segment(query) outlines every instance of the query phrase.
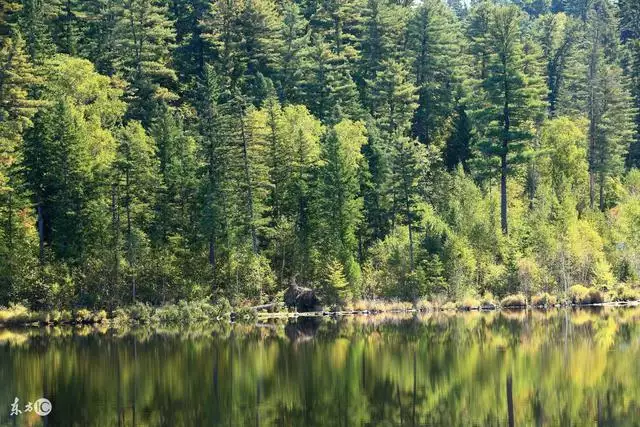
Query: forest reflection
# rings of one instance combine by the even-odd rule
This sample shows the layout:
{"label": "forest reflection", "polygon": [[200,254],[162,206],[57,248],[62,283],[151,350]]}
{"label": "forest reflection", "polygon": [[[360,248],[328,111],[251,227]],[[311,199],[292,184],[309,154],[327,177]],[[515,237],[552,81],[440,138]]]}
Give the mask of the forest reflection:
{"label": "forest reflection", "polygon": [[48,425],[83,426],[227,425],[231,426],[400,425],[639,425],[640,416],[640,308],[594,309],[390,316],[350,317],[267,323],[254,326],[230,325],[213,330],[163,331],[123,331],[84,329],[0,331],[0,425],[42,425],[43,420],[33,413],[10,418],[9,407],[16,396],[26,400],[47,397],[55,408],[47,419]]}

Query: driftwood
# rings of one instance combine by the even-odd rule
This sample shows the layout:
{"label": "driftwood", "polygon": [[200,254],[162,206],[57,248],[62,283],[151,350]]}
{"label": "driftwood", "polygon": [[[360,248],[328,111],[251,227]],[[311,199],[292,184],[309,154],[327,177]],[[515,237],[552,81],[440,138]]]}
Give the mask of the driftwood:
{"label": "driftwood", "polygon": [[284,296],[285,304],[290,308],[295,308],[299,312],[303,312],[322,311],[322,307],[319,299],[312,289],[297,286],[294,281],[287,290]]}

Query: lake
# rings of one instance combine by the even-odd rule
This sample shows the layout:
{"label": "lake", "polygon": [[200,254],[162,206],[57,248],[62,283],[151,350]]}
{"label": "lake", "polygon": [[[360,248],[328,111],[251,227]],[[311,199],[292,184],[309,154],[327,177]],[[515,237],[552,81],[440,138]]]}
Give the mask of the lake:
{"label": "lake", "polygon": [[[0,330],[0,426],[29,425],[68,426],[281,426],[547,425],[640,425],[640,308],[605,308],[588,310],[527,311],[449,314],[360,316],[282,321],[257,325],[222,325],[216,330],[155,331],[101,331],[90,328],[66,329]],[[54,407],[46,418],[24,410],[27,402],[46,397]],[[9,415],[17,396],[22,415]]]}

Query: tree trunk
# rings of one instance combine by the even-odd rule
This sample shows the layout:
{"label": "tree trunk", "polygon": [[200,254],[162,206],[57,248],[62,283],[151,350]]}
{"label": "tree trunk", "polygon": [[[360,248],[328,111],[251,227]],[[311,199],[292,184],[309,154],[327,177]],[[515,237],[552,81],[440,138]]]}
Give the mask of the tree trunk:
{"label": "tree trunk", "polygon": [[[593,209],[595,204],[596,167],[596,143],[597,119],[595,86],[597,75],[597,41],[593,46],[589,60],[589,73],[588,77],[589,95],[588,99],[589,139],[589,152],[588,156],[589,180],[589,186],[590,208]],[[596,36],[596,40],[598,36],[598,31],[596,27]]]}
{"label": "tree trunk", "polygon": [[44,222],[42,204],[42,200],[40,195],[38,195],[37,208],[37,215],[39,242],[39,261],[41,266],[43,266],[45,262],[44,255]]}
{"label": "tree trunk", "polygon": [[[510,108],[509,104],[510,94],[508,81],[506,77],[503,81],[504,89],[504,100],[503,114],[504,124],[502,145],[501,158],[501,226],[503,235],[508,235],[508,231],[507,198],[507,182],[508,166],[507,159],[510,137]],[[507,64],[505,62],[503,65],[506,70]]]}
{"label": "tree trunk", "polygon": [[254,221],[253,193],[248,155],[248,143],[245,128],[243,106],[239,105],[242,144],[243,160],[244,172],[247,188],[247,205],[248,213],[247,211],[249,225],[251,236],[253,253],[257,255],[258,249],[257,240],[257,236]]}
{"label": "tree trunk", "polygon": [[501,225],[503,235],[508,235],[508,231],[507,200],[507,161],[506,148],[507,144],[506,140],[503,144],[503,148],[504,152],[501,156]]}
{"label": "tree trunk", "polygon": [[604,184],[605,178],[604,173],[600,170],[599,177],[599,207],[600,211],[604,212],[605,210],[604,188]]}
{"label": "tree trunk", "polygon": [[[130,270],[132,269],[134,263],[133,254],[132,229],[131,213],[130,202],[130,175],[128,167],[125,174],[126,184],[125,182],[126,190],[126,202],[125,204],[126,208],[127,230],[127,257]],[[136,275],[132,274],[132,298],[135,303],[136,297],[136,285],[135,276]]]}

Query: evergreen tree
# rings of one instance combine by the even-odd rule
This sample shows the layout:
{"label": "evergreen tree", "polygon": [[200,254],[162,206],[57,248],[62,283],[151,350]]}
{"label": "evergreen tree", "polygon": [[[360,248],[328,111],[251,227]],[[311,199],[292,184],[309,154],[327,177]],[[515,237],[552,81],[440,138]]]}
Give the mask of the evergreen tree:
{"label": "evergreen tree", "polygon": [[397,212],[401,223],[407,226],[409,239],[409,273],[413,273],[415,266],[415,233],[420,220],[419,206],[421,201],[421,181],[428,166],[425,147],[418,142],[397,132],[393,137],[392,184],[392,189]]}
{"label": "evergreen tree", "polygon": [[625,48],[624,66],[625,74],[629,76],[631,81],[631,90],[634,100],[634,104],[636,111],[635,126],[635,138],[633,143],[630,148],[626,163],[628,167],[640,167],[640,5],[636,2],[629,0],[619,0],[620,15],[621,38],[624,44]]}
{"label": "evergreen tree", "polygon": [[322,233],[318,236],[324,260],[334,258],[341,261],[347,278],[352,287],[356,286],[359,279],[359,268],[356,261],[356,254],[358,242],[356,233],[362,217],[362,200],[359,190],[359,168],[363,167],[361,149],[367,142],[365,125],[361,122],[354,122],[348,119],[340,122],[326,133],[323,143],[323,159],[325,163],[321,171],[322,181],[320,190],[322,210],[322,220],[318,230]]}
{"label": "evergreen tree", "polygon": [[0,301],[6,301],[18,291],[17,281],[32,265],[33,256],[32,247],[33,239],[29,239],[30,228],[28,224],[31,212],[21,173],[23,132],[32,124],[31,119],[41,104],[29,96],[29,91],[39,80],[24,50],[24,43],[15,25],[15,15],[19,10],[19,4],[11,2],[0,2],[0,182],[0,217],[2,221],[0,225]]}
{"label": "evergreen tree", "polygon": [[113,76],[120,68],[120,57],[121,41],[118,34],[118,24],[121,12],[120,0],[95,0],[93,1],[81,2],[81,13],[84,23],[84,38],[82,43],[78,46],[78,50],[82,56],[91,60],[99,73]]}
{"label": "evergreen tree", "polygon": [[409,9],[380,0],[369,0],[363,12],[363,30],[361,45],[361,56],[357,78],[362,91],[361,96],[365,105],[371,110],[370,99],[370,88],[366,83],[373,80],[377,73],[381,71],[385,60],[402,61],[406,43],[406,33],[405,29],[410,17]]}
{"label": "evergreen tree", "polygon": [[283,25],[280,33],[282,41],[280,57],[282,62],[279,65],[279,91],[283,100],[293,103],[302,101],[302,95],[301,88],[303,77],[303,73],[304,53],[309,42],[309,34],[307,30],[308,23],[303,16],[298,5],[292,1],[286,1],[283,7]]}
{"label": "evergreen tree", "polygon": [[481,88],[485,94],[485,99],[481,101],[484,108],[478,111],[478,120],[487,125],[483,132],[486,138],[485,153],[500,157],[501,197],[501,226],[503,234],[508,234],[507,197],[507,178],[512,167],[523,160],[522,156],[527,144],[533,137],[533,127],[539,116],[539,112],[544,105],[541,100],[543,91],[536,76],[536,66],[528,69],[525,65],[537,59],[527,57],[519,32],[522,18],[521,13],[514,5],[494,8],[491,13],[491,24],[487,42],[491,49],[486,68],[486,77],[482,82]]}
{"label": "evergreen tree", "polygon": [[320,35],[312,38],[311,44],[305,56],[303,87],[305,103],[315,115],[324,122],[334,123],[344,117],[356,118],[362,115],[359,106],[357,89],[348,68],[345,58],[332,52],[329,44]]}
{"label": "evergreen tree", "polygon": [[[131,122],[123,128],[118,136],[118,143],[117,154],[114,164],[114,185],[112,189],[116,197],[117,208],[122,210],[123,214],[118,213],[117,218],[124,218],[120,225],[124,236],[124,249],[131,279],[131,294],[134,302],[136,298],[136,273],[137,263],[144,257],[144,253],[148,248],[148,237],[153,220],[153,208],[156,195],[155,190],[160,178],[154,140],[146,132],[139,122]],[[121,232],[116,229],[116,233]]]}
{"label": "evergreen tree", "polygon": [[168,10],[165,2],[161,0],[123,0],[119,8],[116,29],[117,45],[119,49],[118,56],[117,70],[121,71],[130,84],[130,99],[129,117],[140,120],[144,124],[150,124],[152,119],[161,113],[160,109],[163,103],[176,100],[176,96],[171,91],[176,79],[175,71],[169,67],[175,35],[173,24],[168,17]]}
{"label": "evergreen tree", "polygon": [[55,46],[52,39],[49,23],[58,14],[57,4],[43,0],[23,0],[19,20],[20,28],[26,42],[26,49],[30,56],[32,61],[39,63],[55,53]]}
{"label": "evergreen tree", "polygon": [[443,137],[450,117],[453,113],[455,105],[458,76],[461,64],[460,60],[463,52],[460,46],[459,29],[451,12],[440,0],[425,0],[416,11],[409,27],[408,39],[411,52],[416,84],[418,88],[419,99],[413,125],[413,133],[422,143],[431,144]]}
{"label": "evergreen tree", "polygon": [[537,22],[537,39],[541,46],[546,65],[546,79],[548,91],[549,112],[551,116],[557,116],[558,104],[565,95],[563,93],[566,89],[565,81],[572,78],[571,72],[575,67],[577,48],[581,38],[579,23],[563,13],[542,15]]}

